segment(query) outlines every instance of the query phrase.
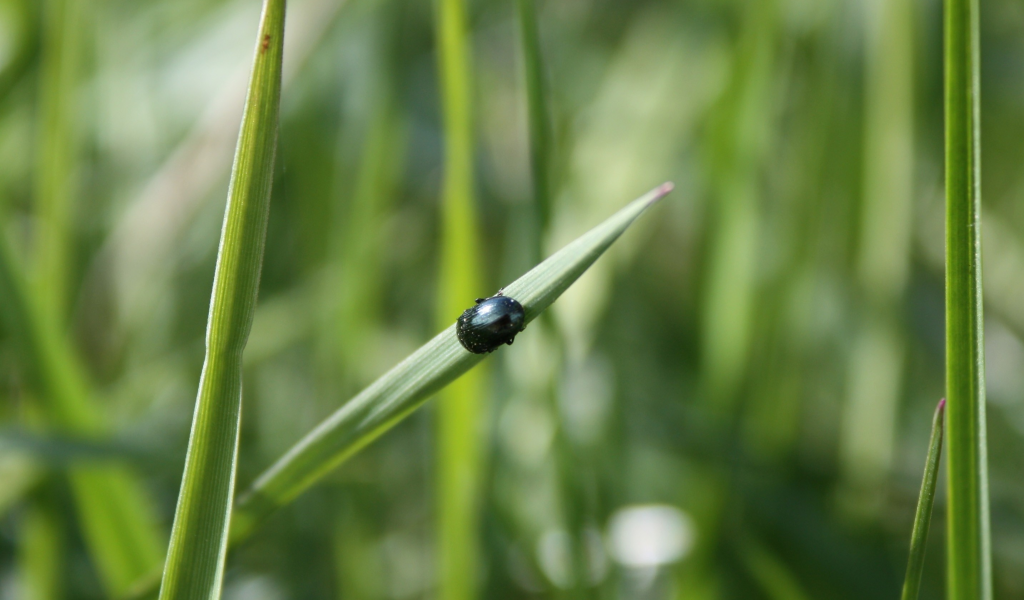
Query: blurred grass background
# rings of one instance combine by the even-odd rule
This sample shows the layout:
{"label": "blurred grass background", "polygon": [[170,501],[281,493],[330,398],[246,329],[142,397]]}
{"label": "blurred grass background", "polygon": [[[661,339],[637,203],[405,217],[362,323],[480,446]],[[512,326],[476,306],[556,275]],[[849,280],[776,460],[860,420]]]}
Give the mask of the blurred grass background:
{"label": "blurred grass background", "polygon": [[[467,401],[476,422],[445,429],[440,404],[415,414],[285,509],[228,556],[225,598],[387,599],[475,597],[697,599],[895,598],[899,593],[933,409],[944,388],[941,4],[936,0],[534,0],[549,131],[544,170],[532,164],[520,16],[532,12],[513,1],[290,0],[280,138],[260,302],[245,360],[240,489],[343,401],[436,333],[439,317],[488,294],[649,188],[671,178],[678,189],[536,323],[478,370]],[[113,597],[160,558],[172,520],[199,373],[218,233],[260,5],[254,0],[1,0],[0,13],[0,267],[0,375],[0,600]],[[1014,0],[987,0],[981,13],[986,342],[995,597],[1024,598],[1024,178],[1024,6]],[[462,5],[469,52],[460,141],[447,136],[437,20],[447,4]],[[921,597],[942,597],[944,519],[935,518]],[[473,566],[454,584],[440,575],[468,552]],[[455,183],[444,159],[452,142],[466,152]],[[450,474],[469,468],[472,489],[456,490]],[[9,279],[33,300],[27,309],[11,299]],[[453,192],[467,218],[450,225]],[[441,439],[445,431],[476,432],[476,439]],[[475,246],[460,272],[456,249]],[[25,346],[25,331],[35,331],[44,347]],[[941,483],[935,510],[946,507]]]}

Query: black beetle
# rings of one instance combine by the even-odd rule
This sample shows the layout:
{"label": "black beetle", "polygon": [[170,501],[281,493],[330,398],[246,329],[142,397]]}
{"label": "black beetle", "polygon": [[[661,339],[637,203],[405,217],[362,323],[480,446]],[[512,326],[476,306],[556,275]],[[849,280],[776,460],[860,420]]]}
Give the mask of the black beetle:
{"label": "black beetle", "polygon": [[512,344],[516,335],[525,328],[525,311],[521,304],[512,298],[505,297],[500,290],[496,296],[476,299],[476,305],[464,311],[457,321],[456,332],[460,343],[469,351],[476,354],[490,353],[502,344]]}

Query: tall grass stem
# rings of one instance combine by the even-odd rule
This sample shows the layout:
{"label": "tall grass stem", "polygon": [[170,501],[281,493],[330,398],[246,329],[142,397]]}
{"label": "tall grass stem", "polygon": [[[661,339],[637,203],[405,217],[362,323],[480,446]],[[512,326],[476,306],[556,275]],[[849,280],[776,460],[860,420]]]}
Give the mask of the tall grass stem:
{"label": "tall grass stem", "polygon": [[206,341],[206,356],[200,382],[184,471],[161,588],[160,600],[216,599],[220,598],[235,480],[241,407],[242,355],[250,331],[257,297],[265,242],[278,130],[286,0],[266,0],[263,7],[252,71],[232,173],[214,279]]}
{"label": "tall grass stem", "polygon": [[990,600],[992,596],[984,371],[981,242],[979,30],[979,4],[977,0],[944,0],[945,61],[946,276],[946,381],[948,409],[948,512],[947,565],[949,600]]}
{"label": "tall grass stem", "polygon": [[[473,298],[489,295],[482,286],[477,235],[478,226],[473,199],[473,111],[471,93],[470,39],[467,33],[466,0],[437,0],[437,38],[445,152],[441,212],[441,246],[438,311],[438,322],[443,326],[455,319]],[[437,416],[437,514],[439,597],[443,600],[469,600],[476,596],[480,486],[483,449],[481,410],[485,395],[484,374],[478,370],[452,383],[439,398]]]}

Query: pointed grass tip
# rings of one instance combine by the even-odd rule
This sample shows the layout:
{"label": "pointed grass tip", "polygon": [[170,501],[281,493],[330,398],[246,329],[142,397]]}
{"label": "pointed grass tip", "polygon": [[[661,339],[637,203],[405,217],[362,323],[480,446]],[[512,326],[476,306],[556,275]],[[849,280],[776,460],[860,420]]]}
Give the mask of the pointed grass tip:
{"label": "pointed grass tip", "polygon": [[653,204],[660,200],[674,189],[674,182],[665,182],[654,191],[653,197],[650,201],[649,205]]}

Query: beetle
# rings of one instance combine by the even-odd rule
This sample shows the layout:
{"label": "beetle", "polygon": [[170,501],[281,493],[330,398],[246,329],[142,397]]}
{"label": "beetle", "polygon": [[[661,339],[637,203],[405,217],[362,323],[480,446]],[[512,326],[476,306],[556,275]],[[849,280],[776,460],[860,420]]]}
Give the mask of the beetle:
{"label": "beetle", "polygon": [[457,321],[456,332],[460,343],[469,351],[476,354],[490,353],[502,344],[512,344],[517,334],[525,329],[525,309],[516,299],[504,296],[500,290],[497,295],[486,298],[477,298],[475,305],[464,311]]}

